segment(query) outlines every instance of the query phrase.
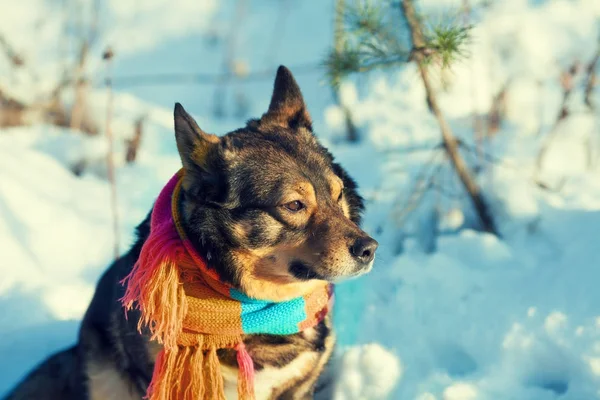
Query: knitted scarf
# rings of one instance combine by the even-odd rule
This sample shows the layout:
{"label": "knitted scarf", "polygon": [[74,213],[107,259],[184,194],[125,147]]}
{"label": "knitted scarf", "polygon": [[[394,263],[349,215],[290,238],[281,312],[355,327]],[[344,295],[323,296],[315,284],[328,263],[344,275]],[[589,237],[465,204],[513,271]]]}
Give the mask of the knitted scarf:
{"label": "knitted scarf", "polygon": [[309,295],[282,302],[274,302],[251,298],[226,282],[222,282],[214,269],[210,269],[195,249],[183,230],[178,206],[183,174],[182,169],[170,179],[158,197],[152,210],[150,234],[143,246],[139,257],[131,272],[123,281],[127,286],[122,302],[126,310],[138,309],[141,314],[138,324],[139,331],[146,327],[151,339],[163,344],[163,348],[156,358],[152,379],[146,397],[151,400],[170,400],[225,399],[223,379],[217,354],[217,349],[235,349],[237,353],[238,375],[237,383],[238,399],[253,400],[254,366],[241,338],[245,334],[289,335],[317,325],[329,311],[333,287],[325,283]]}

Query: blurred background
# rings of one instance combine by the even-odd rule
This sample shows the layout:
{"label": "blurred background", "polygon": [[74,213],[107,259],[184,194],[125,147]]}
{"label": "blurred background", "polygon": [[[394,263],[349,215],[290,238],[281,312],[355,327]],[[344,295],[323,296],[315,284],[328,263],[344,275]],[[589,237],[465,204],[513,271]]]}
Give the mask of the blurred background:
{"label": "blurred background", "polygon": [[127,250],[133,239],[133,228],[144,218],[161,187],[181,165],[173,141],[172,106],[180,101],[206,131],[221,135],[266,112],[277,67],[283,63],[294,73],[314,121],[315,133],[358,182],[367,205],[363,227],[381,243],[375,268],[368,276],[338,285],[335,322],[338,334],[336,399],[416,399],[421,400],[522,399],[591,399],[600,397],[600,253],[597,246],[600,228],[600,0],[143,0],[0,0],[0,338],[0,396],[46,355],[72,344],[97,280],[115,255]]}

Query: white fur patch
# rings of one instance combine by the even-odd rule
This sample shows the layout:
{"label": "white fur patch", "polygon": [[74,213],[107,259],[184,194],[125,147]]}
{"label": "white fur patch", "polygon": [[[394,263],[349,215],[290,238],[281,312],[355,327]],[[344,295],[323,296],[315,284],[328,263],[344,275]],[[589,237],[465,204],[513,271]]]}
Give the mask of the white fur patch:
{"label": "white fur patch", "polygon": [[[312,352],[306,352],[301,354],[290,363],[281,368],[275,368],[267,367],[256,373],[254,382],[255,390],[255,400],[266,400],[270,399],[274,389],[279,388],[290,380],[305,374],[310,365],[314,365],[319,354]],[[237,400],[237,380],[238,372],[237,368],[221,365],[221,369],[225,383],[225,395],[228,400]]]}

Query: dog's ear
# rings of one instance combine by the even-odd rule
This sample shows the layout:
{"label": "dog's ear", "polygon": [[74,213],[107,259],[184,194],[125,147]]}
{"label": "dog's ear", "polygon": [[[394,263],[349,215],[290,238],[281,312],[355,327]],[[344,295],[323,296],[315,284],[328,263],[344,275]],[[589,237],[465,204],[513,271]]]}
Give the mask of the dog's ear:
{"label": "dog's ear", "polygon": [[300,89],[289,69],[281,65],[278,69],[274,85],[274,89],[268,111],[262,116],[262,121],[288,128],[294,129],[300,127],[304,127],[312,131],[312,124],[310,116],[308,112]]}
{"label": "dog's ear", "polygon": [[200,168],[203,170],[208,170],[208,162],[207,158],[211,148],[219,143],[219,139],[216,135],[208,134],[201,130],[194,119],[188,114],[180,103],[176,103],[174,109],[174,122],[177,147],[181,158],[184,169],[188,171]]}

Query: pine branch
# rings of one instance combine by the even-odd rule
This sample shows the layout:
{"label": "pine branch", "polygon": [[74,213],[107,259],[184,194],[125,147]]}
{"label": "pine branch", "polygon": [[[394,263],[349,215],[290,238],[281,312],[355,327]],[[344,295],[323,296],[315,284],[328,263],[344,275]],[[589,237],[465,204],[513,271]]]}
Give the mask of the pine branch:
{"label": "pine branch", "polygon": [[470,41],[471,25],[458,24],[453,21],[437,24],[425,24],[419,20],[420,26],[427,27],[422,34],[424,39],[421,46],[413,46],[411,50],[403,36],[403,25],[391,19],[394,14],[391,9],[395,4],[385,6],[384,2],[362,1],[357,6],[350,8],[346,14],[346,29],[342,47],[338,42],[326,59],[325,64],[332,87],[337,87],[342,79],[350,74],[371,71],[375,69],[394,67],[410,61],[415,50],[422,52],[426,57],[423,62],[436,62],[444,68],[449,67],[453,62],[467,56],[466,44]]}
{"label": "pine branch", "polygon": [[409,52],[407,48],[402,42],[399,30],[394,22],[390,20],[390,13],[388,8],[371,1],[362,1],[353,7],[348,7],[344,15],[345,29],[337,29],[335,48],[329,53],[324,62],[330,83],[333,88],[337,88],[341,80],[352,73],[365,72],[380,68],[391,67],[408,62]]}
{"label": "pine branch", "polygon": [[435,59],[439,60],[442,68],[448,68],[451,64],[468,56],[467,51],[467,46],[470,41],[470,32],[473,26],[469,25],[462,26],[457,24],[447,23],[430,27],[429,32],[424,32],[425,40],[425,47]]}
{"label": "pine branch", "polygon": [[413,48],[418,50],[412,52],[412,57],[417,63],[422,80],[425,87],[427,102],[431,111],[436,118],[440,127],[445,149],[462,183],[470,197],[481,222],[483,229],[488,232],[498,235],[497,231],[488,206],[485,201],[479,187],[475,181],[471,172],[458,150],[458,143],[438,104],[436,95],[431,82],[426,64],[427,62],[426,56],[422,50],[427,48],[427,42],[413,4],[412,0],[402,0],[401,5],[411,33]]}

